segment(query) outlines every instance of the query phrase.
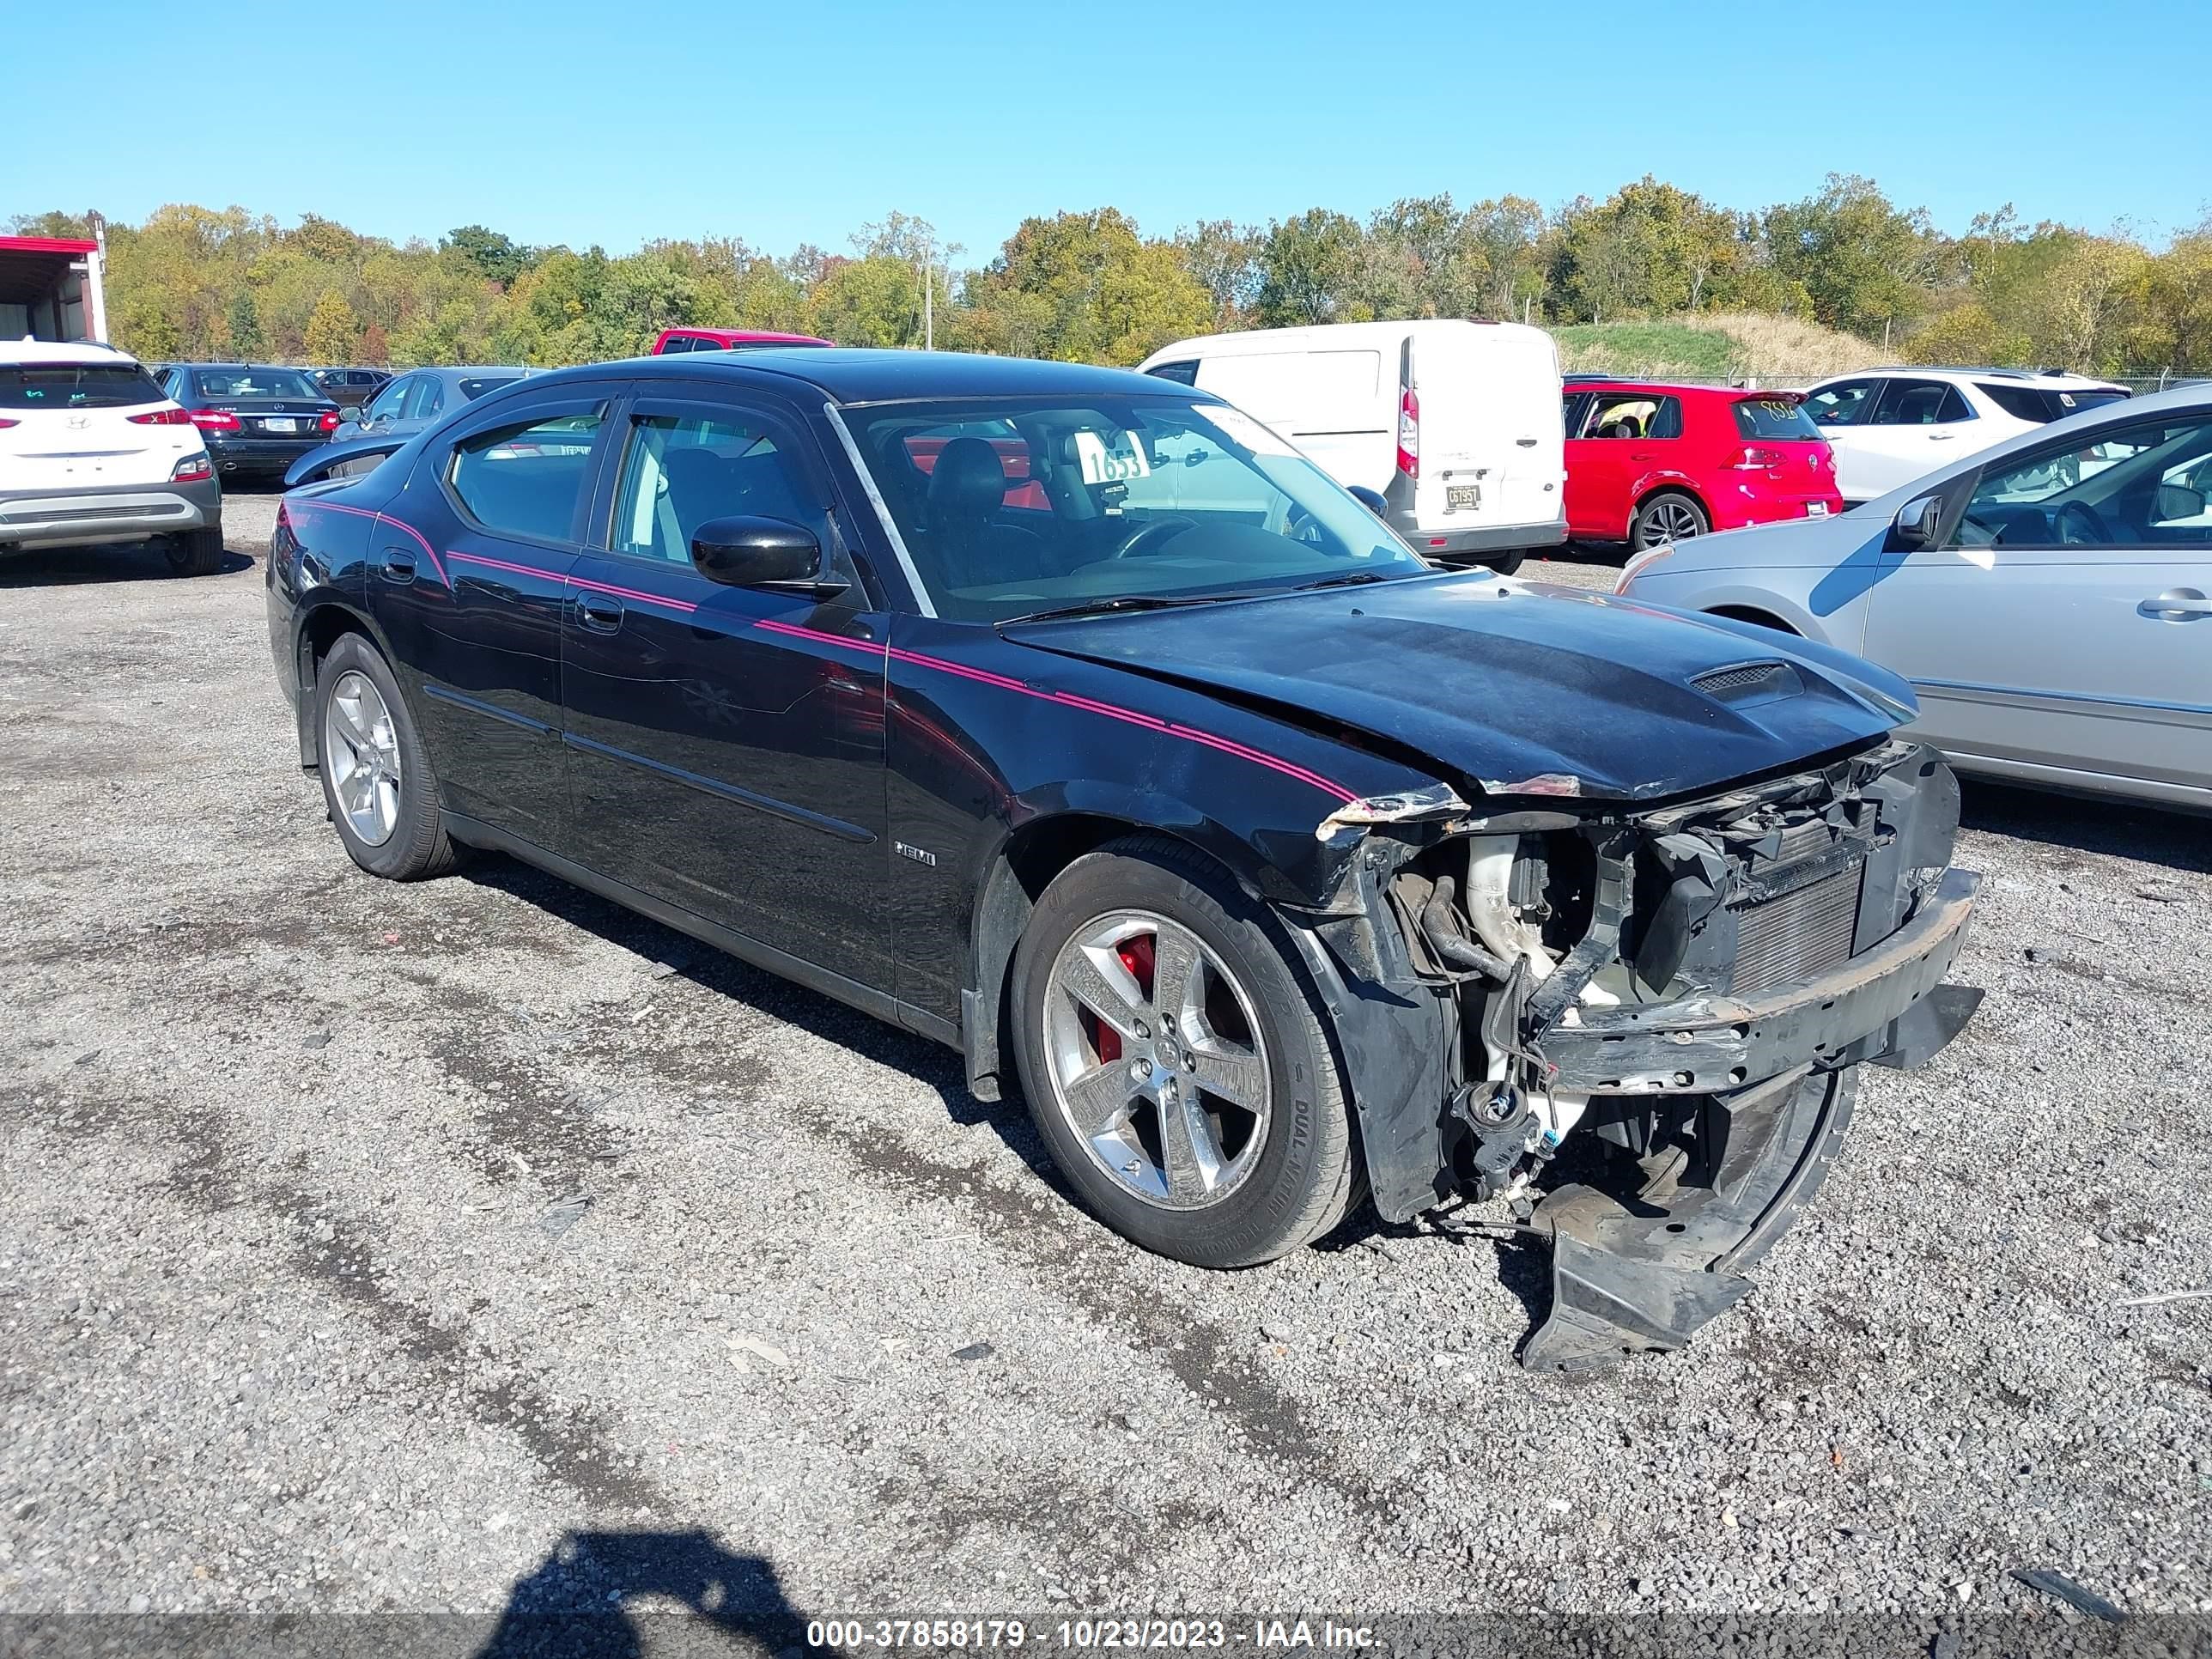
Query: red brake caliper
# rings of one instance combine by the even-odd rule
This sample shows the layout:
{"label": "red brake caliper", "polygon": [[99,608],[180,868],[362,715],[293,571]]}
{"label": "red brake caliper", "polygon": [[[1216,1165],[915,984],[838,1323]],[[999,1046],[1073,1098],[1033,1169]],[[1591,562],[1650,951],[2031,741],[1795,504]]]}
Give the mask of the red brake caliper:
{"label": "red brake caliper", "polygon": [[[1138,935],[1123,941],[1115,948],[1118,957],[1138,983],[1145,998],[1149,1001],[1152,994],[1155,940],[1152,935]],[[1122,1051],[1120,1036],[1111,1026],[1085,1011],[1093,1043],[1101,1063],[1111,1063],[1120,1059]]]}

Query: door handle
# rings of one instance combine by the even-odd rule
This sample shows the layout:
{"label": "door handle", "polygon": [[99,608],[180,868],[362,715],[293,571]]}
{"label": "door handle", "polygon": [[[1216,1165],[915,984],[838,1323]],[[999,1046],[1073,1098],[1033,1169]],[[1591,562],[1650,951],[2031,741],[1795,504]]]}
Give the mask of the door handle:
{"label": "door handle", "polygon": [[410,583],[416,579],[417,568],[414,556],[395,550],[386,551],[382,557],[381,574],[386,580],[400,584]]}
{"label": "door handle", "polygon": [[1636,452],[1630,454],[1629,459],[1640,462],[1650,461],[1658,458],[1650,452]]}
{"label": "door handle", "polygon": [[1516,446],[1523,447],[1534,447],[1540,441],[1534,437],[1523,437],[1515,441]]}
{"label": "door handle", "polygon": [[624,614],[623,605],[615,599],[594,594],[579,596],[575,602],[580,623],[586,629],[600,633],[612,634],[619,629]]}
{"label": "door handle", "polygon": [[1954,441],[1958,434],[1952,433],[1932,432],[1926,434],[1929,441],[1937,442]]}
{"label": "door handle", "polygon": [[2212,617],[2212,599],[2196,588],[2177,588],[2139,603],[2136,608],[2137,614],[2149,619],[2184,623],[2199,617]]}

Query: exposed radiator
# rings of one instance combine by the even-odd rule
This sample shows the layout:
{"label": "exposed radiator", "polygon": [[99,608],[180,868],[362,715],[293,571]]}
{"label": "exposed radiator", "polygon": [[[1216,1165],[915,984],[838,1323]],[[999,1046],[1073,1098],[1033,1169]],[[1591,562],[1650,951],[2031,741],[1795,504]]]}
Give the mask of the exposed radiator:
{"label": "exposed radiator", "polygon": [[1748,994],[1820,975],[1845,962],[1850,956],[1864,872],[1863,860],[1856,860],[1819,879],[1765,900],[1736,907],[1740,937],[1731,989],[1737,995]]}

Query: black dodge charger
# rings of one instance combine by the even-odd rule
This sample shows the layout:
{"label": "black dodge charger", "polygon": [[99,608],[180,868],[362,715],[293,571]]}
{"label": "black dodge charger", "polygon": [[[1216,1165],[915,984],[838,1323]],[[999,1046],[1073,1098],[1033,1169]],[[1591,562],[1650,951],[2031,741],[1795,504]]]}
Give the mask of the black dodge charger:
{"label": "black dodge charger", "polygon": [[1980,994],[1947,985],[1978,878],[1951,868],[1957,786],[1934,752],[1892,734],[1915,710],[1904,682],[1855,658],[1753,627],[1425,563],[1355,499],[1267,428],[1206,394],[1130,373],[986,357],[813,349],[606,363],[518,381],[417,435],[321,451],[285,500],[267,574],[274,661],[340,837],[362,869],[396,880],[439,875],[469,848],[503,851],[962,1053],[979,1097],[1017,1081],[1066,1180],[1107,1223],[1152,1250],[1222,1268],[1269,1261],[1317,1238],[1365,1199],[1392,1221],[1468,1196],[1510,1198],[1553,1247],[1555,1305],[1522,1356],[1532,1366],[1578,1367],[1680,1342],[1749,1288],[1742,1275],[1814,1191],[1841,1139],[1861,1064],[1917,1065],[1961,1027]]}

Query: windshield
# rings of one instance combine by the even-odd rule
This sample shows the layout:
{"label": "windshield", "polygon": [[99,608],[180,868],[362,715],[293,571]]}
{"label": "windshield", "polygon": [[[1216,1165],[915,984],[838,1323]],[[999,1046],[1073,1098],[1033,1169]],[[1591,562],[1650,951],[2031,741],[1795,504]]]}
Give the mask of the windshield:
{"label": "windshield", "polygon": [[161,393],[142,368],[135,364],[50,364],[0,367],[0,408],[30,410],[126,407],[163,401]]}
{"label": "windshield", "polygon": [[1429,568],[1363,506],[1278,436],[1226,404],[1122,396],[1065,404],[1024,401],[887,404],[847,411],[855,437],[936,611],[947,618],[995,623],[1043,611],[1152,599],[1194,599],[1285,589],[1335,579],[1412,576]]}
{"label": "windshield", "polygon": [[209,398],[284,398],[323,401],[325,394],[301,371],[281,368],[267,367],[246,368],[195,371],[195,382],[199,396]]}

